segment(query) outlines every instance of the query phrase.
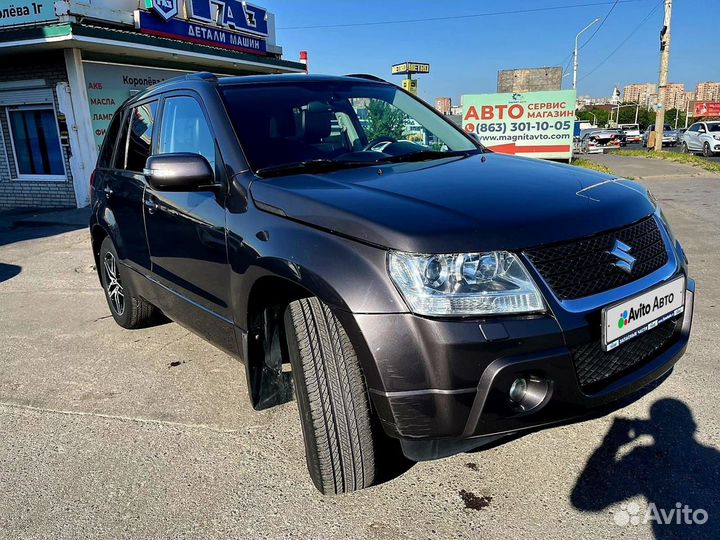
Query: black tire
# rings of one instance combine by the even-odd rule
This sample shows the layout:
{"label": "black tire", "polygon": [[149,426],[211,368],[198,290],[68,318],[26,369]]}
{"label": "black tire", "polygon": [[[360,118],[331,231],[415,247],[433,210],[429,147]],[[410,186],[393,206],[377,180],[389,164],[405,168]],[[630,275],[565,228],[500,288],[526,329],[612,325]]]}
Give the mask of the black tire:
{"label": "black tire", "polygon": [[[101,281],[112,316],[119,326],[129,329],[135,329],[150,326],[162,317],[159,311],[151,304],[136,294],[130,281],[126,279],[127,271],[123,265],[118,263],[119,259],[113,243],[110,237],[106,237],[101,244],[98,262]],[[114,266],[114,272],[110,268]]]}
{"label": "black tire", "polygon": [[710,148],[710,146],[708,142],[705,142],[703,146],[703,152],[702,152],[704,157],[712,157],[713,153]]}
{"label": "black tire", "polygon": [[681,145],[681,153],[686,154],[690,153],[689,152],[689,149],[686,142],[683,142]]}
{"label": "black tire", "polygon": [[376,473],[374,444],[368,395],[364,378],[354,349],[344,329],[328,307],[316,298],[306,298],[291,303],[285,313],[284,323],[305,447],[308,470],[317,489],[324,494],[340,494],[364,488],[373,484]]}

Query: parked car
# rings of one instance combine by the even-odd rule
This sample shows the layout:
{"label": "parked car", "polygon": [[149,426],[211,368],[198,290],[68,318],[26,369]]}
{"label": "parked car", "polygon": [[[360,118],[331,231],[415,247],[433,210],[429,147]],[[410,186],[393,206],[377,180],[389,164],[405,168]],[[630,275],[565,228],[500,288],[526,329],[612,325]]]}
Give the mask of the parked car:
{"label": "parked car", "polygon": [[581,133],[580,140],[580,151],[583,153],[604,153],[606,150],[621,147],[625,136],[618,129],[588,129]]}
{"label": "parked car", "polygon": [[[273,75],[218,78],[198,73],[162,82],[126,100],[112,120],[91,181],[91,242],[99,277],[113,319],[125,329],[141,328],[168,316],[242,361],[252,405],[260,410],[297,399],[310,476],[320,492],[334,494],[370,486],[394,445],[412,460],[439,458],[497,440],[507,435],[596,415],[667,374],[685,351],[691,329],[695,284],[688,274],[686,257],[655,200],[641,184],[576,167],[492,153],[422,101],[393,85],[370,76]],[[421,126],[444,150],[430,149],[402,139],[396,122],[358,121],[373,103]]]}
{"label": "parked car", "polygon": [[677,144],[681,144],[684,134],[687,130],[686,128],[678,128],[676,131],[676,140]]}
{"label": "parked car", "polygon": [[[662,145],[676,146],[677,142],[677,131],[672,128],[669,123],[664,125],[662,140]],[[655,126],[656,125],[652,124],[647,127],[642,136],[642,144],[645,148],[648,146],[648,141],[650,133],[655,130]]]}
{"label": "parked car", "polygon": [[639,124],[634,123],[632,124],[618,124],[618,129],[622,130],[625,134],[627,143],[636,143],[641,142],[641,133],[640,129]]}
{"label": "parked car", "polygon": [[682,141],[682,152],[701,152],[704,156],[709,157],[720,153],[720,121],[708,121],[704,122],[696,122],[689,127],[683,136]]}

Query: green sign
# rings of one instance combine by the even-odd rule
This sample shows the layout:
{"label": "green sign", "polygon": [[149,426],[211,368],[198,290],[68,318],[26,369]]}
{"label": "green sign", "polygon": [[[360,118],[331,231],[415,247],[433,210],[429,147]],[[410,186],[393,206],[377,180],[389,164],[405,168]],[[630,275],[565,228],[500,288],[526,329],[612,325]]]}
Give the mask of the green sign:
{"label": "green sign", "polygon": [[501,93],[463,96],[463,127],[467,133],[475,133],[484,145],[496,152],[543,158],[560,159],[570,159],[572,152],[576,97],[575,90],[518,93]]}
{"label": "green sign", "polygon": [[7,5],[0,7],[0,27],[34,24],[35,23],[52,21],[57,19],[54,6],[54,0],[13,0]]}
{"label": "green sign", "polygon": [[90,62],[84,62],[84,69],[90,108],[91,119],[96,143],[99,149],[113,115],[123,102],[132,95],[150,86],[171,78],[188,73],[178,71]]}

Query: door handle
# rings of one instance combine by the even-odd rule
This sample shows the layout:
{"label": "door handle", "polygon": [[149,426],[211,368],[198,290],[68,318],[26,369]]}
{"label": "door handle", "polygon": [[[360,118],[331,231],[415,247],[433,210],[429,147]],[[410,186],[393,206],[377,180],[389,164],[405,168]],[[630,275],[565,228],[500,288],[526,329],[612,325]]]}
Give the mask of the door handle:
{"label": "door handle", "polygon": [[109,199],[112,194],[113,194],[113,190],[108,186],[105,186],[103,190],[103,191],[108,199]]}
{"label": "door handle", "polygon": [[148,211],[148,213],[153,214],[157,208],[158,207],[157,203],[153,200],[149,198],[145,198],[144,200],[144,204]]}

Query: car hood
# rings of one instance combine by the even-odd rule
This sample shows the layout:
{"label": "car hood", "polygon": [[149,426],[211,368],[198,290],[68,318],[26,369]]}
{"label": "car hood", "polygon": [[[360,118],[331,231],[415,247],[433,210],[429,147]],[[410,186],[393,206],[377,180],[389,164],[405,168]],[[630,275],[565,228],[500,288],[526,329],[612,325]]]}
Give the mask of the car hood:
{"label": "car hood", "polygon": [[427,162],[383,165],[318,174],[303,174],[252,181],[249,192],[259,207],[298,221],[371,244],[404,251],[434,253],[500,249],[515,250],[587,236],[635,222],[653,213],[654,207],[642,186],[630,181],[572,166],[492,153],[461,158],[449,158]]}

